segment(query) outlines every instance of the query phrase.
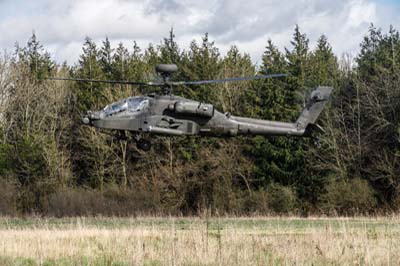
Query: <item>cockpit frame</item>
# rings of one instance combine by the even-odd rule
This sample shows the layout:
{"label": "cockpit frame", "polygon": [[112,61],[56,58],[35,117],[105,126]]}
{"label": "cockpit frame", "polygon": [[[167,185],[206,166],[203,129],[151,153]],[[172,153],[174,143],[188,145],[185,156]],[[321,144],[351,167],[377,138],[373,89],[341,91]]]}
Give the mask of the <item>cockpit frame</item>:
{"label": "cockpit frame", "polygon": [[107,105],[103,110],[105,117],[107,117],[112,116],[116,114],[125,112],[130,113],[134,113],[142,111],[149,106],[149,100],[147,97],[139,96],[132,96],[134,97],[125,98],[117,102]]}

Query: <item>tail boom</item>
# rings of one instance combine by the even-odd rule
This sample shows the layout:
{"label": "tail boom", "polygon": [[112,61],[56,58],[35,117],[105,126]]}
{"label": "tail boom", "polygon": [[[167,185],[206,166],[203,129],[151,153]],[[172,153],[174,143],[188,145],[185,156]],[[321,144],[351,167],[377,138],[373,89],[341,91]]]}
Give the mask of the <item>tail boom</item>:
{"label": "tail boom", "polygon": [[309,100],[296,122],[292,123],[264,120],[231,116],[229,119],[237,125],[237,134],[244,135],[259,135],[282,136],[288,135],[291,136],[308,136],[313,128],[320,128],[316,123],[317,120],[329,99],[332,89],[331,87],[319,87],[312,92]]}
{"label": "tail boom", "polygon": [[298,129],[295,123],[278,122],[274,121],[254,119],[241,117],[233,117],[232,115],[231,119],[237,123],[237,134],[242,135],[261,135],[282,136],[287,135],[300,136],[304,134],[304,129]]}

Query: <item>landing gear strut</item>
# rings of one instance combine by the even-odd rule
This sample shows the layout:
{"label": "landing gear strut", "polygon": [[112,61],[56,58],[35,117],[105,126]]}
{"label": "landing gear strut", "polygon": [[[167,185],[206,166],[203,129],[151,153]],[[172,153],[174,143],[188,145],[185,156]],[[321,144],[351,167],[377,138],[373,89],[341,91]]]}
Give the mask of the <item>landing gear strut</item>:
{"label": "landing gear strut", "polygon": [[142,138],[141,134],[133,134],[132,138],[128,138],[128,137],[125,132],[126,131],[120,130],[117,135],[117,139],[121,141],[128,141],[129,144],[133,144],[130,140],[134,140],[136,143],[137,148],[147,152],[148,151],[151,149],[151,142],[148,140]]}
{"label": "landing gear strut", "polygon": [[117,139],[121,141],[125,141],[128,140],[127,136],[124,130],[119,130],[121,131],[118,131],[117,135]]}

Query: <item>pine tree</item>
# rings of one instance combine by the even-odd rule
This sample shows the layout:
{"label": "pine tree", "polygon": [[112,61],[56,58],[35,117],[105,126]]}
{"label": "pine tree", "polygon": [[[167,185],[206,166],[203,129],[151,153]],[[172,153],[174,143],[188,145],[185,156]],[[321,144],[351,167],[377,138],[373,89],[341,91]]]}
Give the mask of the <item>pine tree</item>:
{"label": "pine tree", "polygon": [[181,56],[181,52],[175,40],[175,35],[173,29],[172,27],[169,33],[169,37],[164,39],[163,43],[159,46],[160,56],[160,61],[166,64],[179,64]]}
{"label": "pine tree", "polygon": [[[328,184],[331,173],[327,167],[321,167],[321,156],[331,156],[333,152],[331,148],[335,145],[329,145],[329,147],[324,147],[325,143],[335,143],[335,136],[329,134],[331,133],[317,134],[320,132],[313,132],[313,136],[317,138],[321,138],[320,142],[322,147],[316,147],[310,140],[305,147],[306,159],[304,169],[307,174],[302,176],[298,191],[300,197],[314,206],[317,204],[319,199],[324,192],[324,188]],[[307,75],[307,83],[310,87],[310,91],[318,86],[330,86],[334,87],[335,91],[339,90],[339,84],[340,72],[336,56],[334,54],[326,36],[322,35],[318,40],[316,49],[310,53],[309,62],[309,72]],[[324,113],[319,117],[318,124],[324,128],[326,123],[329,128],[332,120],[331,116],[333,115],[328,106],[324,111]]]}
{"label": "pine tree", "polygon": [[[356,71],[359,78],[354,80],[353,91],[357,93],[353,101],[349,103],[349,109],[357,111],[357,120],[351,128],[357,133],[357,138],[352,141],[358,144],[358,168],[361,178],[365,178],[371,182],[376,190],[379,191],[380,200],[392,205],[399,190],[400,181],[397,176],[400,171],[400,163],[398,156],[400,148],[397,135],[400,131],[399,119],[400,115],[400,106],[399,102],[400,92],[398,85],[400,81],[399,68],[400,43],[399,32],[392,27],[385,33],[371,25],[368,33],[361,45],[361,51],[356,60],[358,64]],[[352,118],[349,112],[348,118]]]}
{"label": "pine tree", "polygon": [[[78,68],[75,74],[78,78],[97,79],[106,79],[101,62],[100,57],[100,53],[94,41],[87,36],[82,49],[84,53],[80,55]],[[85,111],[93,109],[98,109],[103,107],[103,103],[98,102],[101,98],[102,93],[102,89],[106,86],[100,83],[86,82],[76,83],[76,91],[78,98],[78,106],[81,111]]]}
{"label": "pine tree", "polygon": [[[301,145],[297,139],[281,137],[258,137],[253,138],[252,144],[249,148],[250,156],[254,158],[255,162],[255,174],[259,183],[258,186],[267,186],[272,182],[281,184],[286,186],[295,184],[301,172],[303,160]],[[256,105],[259,109],[257,113],[261,118],[265,119],[285,121],[292,119],[294,113],[297,108],[293,104],[295,95],[285,80],[273,79],[269,79],[258,84],[256,99]],[[263,56],[263,64],[260,72],[264,74],[271,73],[287,72],[288,67],[285,58],[281,52],[273,45],[272,41],[268,41],[266,49]]]}
{"label": "pine tree", "polygon": [[[214,42],[209,41],[207,32],[202,39],[202,43],[199,45],[196,41],[192,41],[190,46],[190,50],[187,55],[188,59],[187,64],[183,68],[183,76],[188,80],[208,80],[215,79],[220,77],[221,71],[221,64],[220,55],[219,51]],[[200,85],[198,86],[191,86],[188,91],[192,90],[196,92],[194,97],[202,101],[215,103],[217,96],[215,91],[210,87],[215,85]]]}
{"label": "pine tree", "polygon": [[[287,100],[285,79],[266,79],[261,82],[258,92],[261,101],[258,106],[261,108],[261,116],[266,119],[273,120],[286,120],[291,119],[290,112],[293,108]],[[283,73],[287,73],[287,64],[283,55],[272,42],[273,41],[269,40],[266,47],[262,60],[263,63],[260,70],[262,74]]]}
{"label": "pine tree", "polygon": [[101,64],[102,71],[105,75],[106,78],[109,79],[113,78],[112,74],[113,64],[113,55],[114,49],[111,48],[111,45],[109,40],[106,36],[106,40],[102,42],[102,46],[99,52],[100,66]]}
{"label": "pine tree", "polygon": [[[246,104],[244,104],[245,96],[249,89],[251,85],[250,81],[246,82],[242,81],[240,82],[229,82],[225,83],[218,87],[218,102],[221,103],[222,110],[230,112],[237,114],[244,113]],[[221,63],[222,67],[222,78],[242,77],[246,77],[255,75],[255,67],[252,63],[249,54],[241,54],[237,46],[232,46],[224,58]]]}
{"label": "pine tree", "polygon": [[362,78],[368,81],[372,81],[381,75],[388,75],[396,73],[400,70],[400,33],[391,26],[389,30],[388,34],[383,34],[381,29],[377,29],[372,23],[369,29],[369,35],[365,36],[363,41],[361,44],[361,50],[359,55],[356,59],[358,66],[358,71]]}
{"label": "pine tree", "polygon": [[309,40],[306,35],[301,33],[298,25],[296,25],[294,34],[293,35],[293,40],[291,41],[292,49],[290,50],[286,48],[286,56],[288,63],[288,69],[292,75],[297,81],[297,86],[301,88],[301,87],[305,85],[306,79],[306,74],[308,69],[309,45]]}
{"label": "pine tree", "polygon": [[128,64],[130,55],[127,48],[124,47],[123,43],[119,43],[117,49],[116,47],[115,53],[112,60],[113,62],[112,67],[113,75],[113,79],[118,80],[127,80],[129,77],[129,66]]}
{"label": "pine tree", "polygon": [[129,75],[130,79],[141,81],[139,80],[144,80],[147,78],[146,75],[150,70],[149,68],[154,71],[154,65],[148,66],[146,64],[142,51],[136,42],[134,41],[133,47],[133,51],[130,57],[129,64]]}
{"label": "pine tree", "polygon": [[34,32],[27,42],[27,46],[22,48],[17,45],[16,48],[16,53],[18,56],[19,61],[24,63],[28,65],[31,74],[33,78],[37,80],[41,80],[44,78],[49,76],[51,72],[55,69],[55,63],[51,60],[51,56],[48,52],[44,50],[42,44],[38,41],[35,33]]}
{"label": "pine tree", "polygon": [[310,72],[308,80],[308,84],[312,87],[315,87],[320,85],[337,87],[337,80],[339,76],[339,68],[336,56],[335,56],[329,43],[326,36],[322,35],[318,40],[316,49],[311,53],[310,58]]}

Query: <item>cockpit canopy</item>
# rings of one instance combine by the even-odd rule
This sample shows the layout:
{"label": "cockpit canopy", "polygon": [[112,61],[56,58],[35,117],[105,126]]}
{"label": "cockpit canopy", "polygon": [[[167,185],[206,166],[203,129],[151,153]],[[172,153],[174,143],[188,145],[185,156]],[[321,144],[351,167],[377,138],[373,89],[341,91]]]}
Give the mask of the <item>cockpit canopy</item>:
{"label": "cockpit canopy", "polygon": [[149,100],[145,97],[140,96],[136,97],[131,97],[123,99],[115,103],[106,106],[103,110],[106,116],[112,115],[118,113],[124,112],[126,111],[130,113],[138,112],[143,110],[144,109],[149,105]]}

